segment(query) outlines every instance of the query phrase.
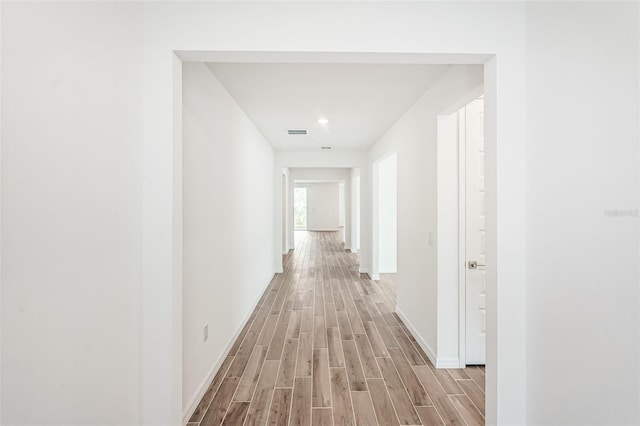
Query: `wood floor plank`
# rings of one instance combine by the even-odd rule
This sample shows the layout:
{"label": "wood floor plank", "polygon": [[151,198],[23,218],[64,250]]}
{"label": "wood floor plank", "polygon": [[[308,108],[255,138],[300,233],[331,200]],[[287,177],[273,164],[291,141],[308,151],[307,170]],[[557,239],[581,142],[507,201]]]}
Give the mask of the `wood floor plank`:
{"label": "wood floor plank", "polygon": [[479,426],[484,425],[484,418],[469,398],[465,395],[450,395],[449,397],[458,411],[459,411],[466,422],[470,426]]}
{"label": "wood floor plank", "polygon": [[379,303],[375,303],[381,313],[383,318],[389,327],[399,327],[400,325],[396,319],[392,314],[392,312],[389,308],[385,303]]}
{"label": "wood floor plank", "polygon": [[267,318],[265,322],[264,326],[260,334],[256,343],[257,345],[261,345],[268,346],[271,341],[279,316],[278,314],[270,314]]}
{"label": "wood floor plank", "polygon": [[250,406],[250,402],[232,402],[229,407],[227,412],[224,418],[222,425],[227,426],[231,426],[242,425],[244,422]]}
{"label": "wood floor plank", "polygon": [[314,292],[313,288],[309,288],[305,294],[304,307],[310,307],[312,312],[313,312],[313,307],[315,298],[314,297]]}
{"label": "wood floor plank", "polygon": [[366,391],[367,387],[361,363],[354,340],[343,340],[342,343],[345,361],[345,365],[348,376],[351,391]]}
{"label": "wood floor plank", "polygon": [[271,308],[270,306],[262,306],[259,311],[254,320],[249,330],[250,331],[255,331],[260,332],[269,313]]}
{"label": "wood floor plank", "polygon": [[332,417],[332,410],[329,408],[312,408],[312,418],[313,416],[312,425],[315,426],[333,426]]}
{"label": "wood floor plank", "polygon": [[303,311],[300,332],[303,333],[310,332],[310,333],[314,332],[314,320],[313,307],[308,306],[303,308]]}
{"label": "wood floor plank", "polygon": [[354,334],[365,334],[365,330],[359,315],[354,305],[347,305],[346,309],[351,326]]}
{"label": "wood floor plank", "polygon": [[285,343],[276,385],[278,387],[293,387],[298,349],[298,339],[287,339]]}
{"label": "wood floor plank", "polygon": [[342,340],[353,340],[353,334],[350,321],[346,310],[341,311],[336,311],[338,324],[341,335]]}
{"label": "wood floor plank", "polygon": [[436,407],[415,407],[422,422],[426,426],[440,426],[445,424],[442,419],[438,413]]}
{"label": "wood floor plank", "polygon": [[306,292],[303,292],[299,291],[298,293],[297,291],[294,301],[293,310],[302,310],[304,306],[304,302],[306,294]]}
{"label": "wood floor plank", "polygon": [[314,348],[327,348],[327,332],[325,322],[325,316],[314,316]]}
{"label": "wood floor plank", "polygon": [[311,425],[311,395],[312,381],[311,377],[300,377],[295,379],[294,384],[292,402],[292,406],[290,416],[290,426],[298,425],[307,426]]}
{"label": "wood floor plank", "polygon": [[191,417],[189,422],[198,423],[201,421],[206,411],[218,390],[234,358],[232,355],[228,357],[226,357],[219,369],[216,373],[211,383]]}
{"label": "wood floor plank", "polygon": [[256,345],[253,352],[250,357],[235,394],[233,400],[238,402],[247,401],[251,401],[255,389],[258,382],[267,351],[267,347],[265,346]]}
{"label": "wood floor plank", "polygon": [[313,335],[310,333],[301,333],[299,341],[297,363],[295,375],[297,377],[311,377],[312,373],[313,347]]}
{"label": "wood floor plank", "polygon": [[400,377],[406,388],[412,402],[416,406],[433,406],[432,402],[413,370],[406,359],[403,352],[399,348],[394,348],[389,350],[393,362]]}
{"label": "wood floor plank", "polygon": [[288,326],[288,323],[282,322],[277,324],[275,331],[272,338],[266,358],[268,360],[280,360],[282,355],[283,347],[286,334]]}
{"label": "wood floor plank", "polygon": [[302,315],[302,310],[293,310],[292,313],[289,324],[286,337],[289,338],[298,338],[300,334]]}
{"label": "wood floor plank", "polygon": [[465,369],[467,373],[482,390],[486,389],[485,380],[485,374],[483,370],[478,366],[471,366]]}
{"label": "wood floor plank", "polygon": [[415,366],[413,368],[417,376],[425,388],[438,412],[446,425],[465,425],[466,423],[459,413],[430,369],[426,366]]}
{"label": "wood floor plank", "polygon": [[390,397],[395,408],[400,424],[405,425],[415,425],[422,424],[415,410],[393,362],[390,358],[377,358],[382,375]]}
{"label": "wood floor plank", "polygon": [[202,426],[217,426],[221,424],[224,418],[240,379],[237,377],[226,377],[223,381],[219,390],[205,414],[200,424]]}
{"label": "wood floor plank", "polygon": [[375,357],[368,340],[367,336],[364,334],[355,334],[354,338],[362,364],[365,378],[382,378]]}
{"label": "wood floor plank", "polygon": [[336,312],[343,311],[346,309],[343,297],[341,293],[338,289],[338,288],[332,286],[332,290],[334,301]]}
{"label": "wood floor plank", "polygon": [[389,396],[383,379],[368,379],[367,383],[372,400],[375,401],[374,408],[378,422],[382,426],[390,426],[399,425],[399,421]]}
{"label": "wood floor plank", "polygon": [[339,329],[337,327],[327,328],[328,342],[329,363],[330,367],[345,367],[344,355],[340,335]]}
{"label": "wood floor plank", "polygon": [[246,419],[244,424],[250,426],[265,425],[270,411],[270,406],[278,370],[279,365],[279,361],[273,360],[268,360],[264,362],[262,371],[256,387]]}
{"label": "wood floor plank", "polygon": [[365,321],[364,324],[365,331],[370,343],[375,356],[378,357],[389,357],[389,353],[379,332],[373,321]]}
{"label": "wood floor plank", "polygon": [[395,348],[399,347],[399,346],[395,338],[391,332],[388,326],[384,320],[381,316],[373,316],[372,318],[375,325],[384,343],[387,348]]}
{"label": "wood floor plank", "polygon": [[437,369],[429,362],[427,365],[431,370],[436,377],[438,381],[442,386],[446,393],[450,395],[454,395],[463,394],[464,392],[462,389],[446,370],[442,369]]}
{"label": "wood floor plank", "polygon": [[483,416],[485,415],[485,394],[477,385],[473,380],[458,380],[457,383],[462,388],[464,392],[470,399]]}
{"label": "wood floor plank", "polygon": [[252,353],[259,335],[259,332],[255,331],[249,331],[245,337],[244,341],[241,345],[225,377],[239,377],[241,376]]}
{"label": "wood floor plank", "polygon": [[466,372],[464,368],[455,368],[453,369],[446,369],[446,371],[450,374],[453,379],[457,380],[461,380],[470,379],[470,377]]}
{"label": "wood floor plank", "polygon": [[313,377],[312,400],[312,407],[331,407],[331,390],[328,355],[328,349],[325,348],[313,349]]}
{"label": "wood floor plank", "polygon": [[419,365],[424,365],[427,363],[423,359],[410,340],[406,335],[404,331],[401,327],[390,327],[390,329],[406,356],[410,364],[414,366]]}
{"label": "wood floor plank", "polygon": [[360,317],[362,322],[371,321],[372,321],[371,315],[369,313],[363,301],[361,300],[356,300],[355,303],[356,309]]}
{"label": "wood floor plank", "polygon": [[287,425],[289,420],[289,416],[293,389],[287,389],[279,388],[274,390],[272,400],[268,421],[268,425],[276,426]]}
{"label": "wood floor plank", "polygon": [[346,371],[344,368],[331,368],[331,389],[333,413],[333,422],[335,426],[349,426],[354,425],[354,415],[349,387]]}
{"label": "wood floor plank", "polygon": [[335,304],[331,303],[327,303],[329,304],[325,304],[326,322],[326,327],[329,328],[338,327],[336,312],[335,308]]}
{"label": "wood floor plank", "polygon": [[370,394],[368,392],[351,392],[351,395],[354,412],[355,421],[357,426],[374,426],[379,424],[376,418],[374,409]]}
{"label": "wood floor plank", "polygon": [[325,311],[324,306],[325,304],[323,292],[321,285],[316,285],[315,291],[314,310],[314,315],[317,316],[323,316],[325,315]]}

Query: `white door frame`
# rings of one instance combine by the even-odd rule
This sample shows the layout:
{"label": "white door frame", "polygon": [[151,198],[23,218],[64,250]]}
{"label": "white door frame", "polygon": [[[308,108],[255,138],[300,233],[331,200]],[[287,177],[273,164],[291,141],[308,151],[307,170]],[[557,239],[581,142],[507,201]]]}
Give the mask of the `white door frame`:
{"label": "white door frame", "polygon": [[480,87],[472,92],[466,102],[457,113],[458,173],[458,319],[458,355],[460,368],[466,367],[466,280],[467,267],[466,244],[466,130],[466,114],[461,114],[461,111],[469,104],[483,95],[484,87]]}
{"label": "white door frame", "polygon": [[457,140],[458,146],[458,269],[458,301],[459,305],[458,310],[459,315],[458,330],[458,347],[460,368],[466,367],[466,134],[464,131],[466,128],[466,118],[465,114],[460,114],[461,110],[456,113],[458,116],[458,136]]}

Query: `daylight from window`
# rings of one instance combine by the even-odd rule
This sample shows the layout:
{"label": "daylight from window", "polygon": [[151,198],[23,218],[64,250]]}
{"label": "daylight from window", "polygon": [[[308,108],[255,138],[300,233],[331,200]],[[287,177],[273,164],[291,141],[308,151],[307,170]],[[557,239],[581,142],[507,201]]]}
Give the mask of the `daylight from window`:
{"label": "daylight from window", "polygon": [[296,230],[307,230],[307,188],[294,188],[294,224]]}

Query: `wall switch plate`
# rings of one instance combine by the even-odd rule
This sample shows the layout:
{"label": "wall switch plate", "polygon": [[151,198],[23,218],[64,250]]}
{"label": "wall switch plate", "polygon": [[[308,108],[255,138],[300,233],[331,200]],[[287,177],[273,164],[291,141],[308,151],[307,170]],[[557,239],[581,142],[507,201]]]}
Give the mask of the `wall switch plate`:
{"label": "wall switch plate", "polygon": [[204,326],[204,340],[202,341],[206,342],[208,339],[208,324]]}

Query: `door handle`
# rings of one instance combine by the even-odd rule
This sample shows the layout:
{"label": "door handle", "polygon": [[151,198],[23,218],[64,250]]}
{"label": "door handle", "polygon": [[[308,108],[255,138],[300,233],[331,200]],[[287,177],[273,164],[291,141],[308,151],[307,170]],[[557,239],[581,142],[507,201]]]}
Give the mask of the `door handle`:
{"label": "door handle", "polygon": [[479,268],[479,267],[483,267],[487,266],[483,264],[478,264],[477,261],[469,261],[468,264],[468,269],[473,270],[475,270]]}

